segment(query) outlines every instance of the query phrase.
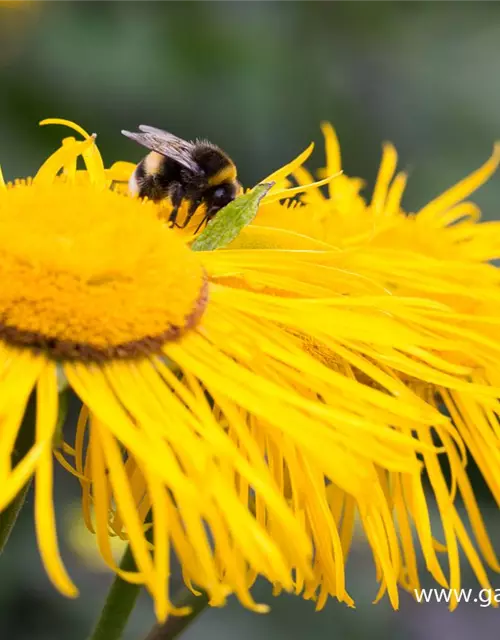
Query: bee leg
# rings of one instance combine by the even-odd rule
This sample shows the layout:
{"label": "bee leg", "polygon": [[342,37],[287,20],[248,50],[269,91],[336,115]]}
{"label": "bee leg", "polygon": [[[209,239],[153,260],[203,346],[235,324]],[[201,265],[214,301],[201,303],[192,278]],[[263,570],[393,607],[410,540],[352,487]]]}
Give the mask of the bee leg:
{"label": "bee leg", "polygon": [[214,218],[220,209],[221,208],[217,206],[213,206],[207,210],[204,217],[203,218],[199,224],[195,232],[196,233],[198,233],[203,226],[203,225],[207,226],[210,221]]}
{"label": "bee leg", "polygon": [[195,199],[191,201],[186,217],[182,225],[181,224],[182,228],[184,228],[188,225],[200,204],[201,204],[201,199]]}
{"label": "bee leg", "polygon": [[184,189],[181,183],[177,182],[173,182],[169,187],[168,192],[169,198],[171,202],[172,206],[172,211],[169,216],[169,222],[172,227],[176,227],[181,228],[186,225],[178,225],[176,221],[178,215],[178,211],[183,199],[185,194]]}
{"label": "bee leg", "polygon": [[207,226],[212,216],[210,216],[207,214],[206,214],[201,221],[196,229],[194,233],[197,234],[201,229],[204,225]]}

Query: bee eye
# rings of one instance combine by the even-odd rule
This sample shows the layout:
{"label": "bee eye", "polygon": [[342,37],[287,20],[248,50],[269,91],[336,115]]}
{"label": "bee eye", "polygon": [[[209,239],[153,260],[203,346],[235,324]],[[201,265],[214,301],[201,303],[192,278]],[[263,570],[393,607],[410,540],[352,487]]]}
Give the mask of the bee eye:
{"label": "bee eye", "polygon": [[227,195],[226,189],[223,187],[218,187],[213,193],[213,199],[216,200],[221,200],[226,199]]}
{"label": "bee eye", "polygon": [[209,211],[213,214],[227,205],[234,199],[234,190],[232,184],[225,183],[213,188],[206,196],[209,207]]}

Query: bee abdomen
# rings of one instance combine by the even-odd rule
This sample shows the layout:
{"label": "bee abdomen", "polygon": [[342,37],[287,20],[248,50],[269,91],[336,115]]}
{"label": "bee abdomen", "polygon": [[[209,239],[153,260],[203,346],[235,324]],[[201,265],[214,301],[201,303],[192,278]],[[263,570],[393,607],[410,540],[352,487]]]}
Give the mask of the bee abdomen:
{"label": "bee abdomen", "polygon": [[129,180],[128,187],[129,185],[129,191],[132,195],[141,197],[141,188],[144,181],[145,174],[144,163],[142,159],[136,167]]}
{"label": "bee abdomen", "polygon": [[129,181],[129,190],[131,194],[143,198],[147,198],[154,201],[160,201],[168,197],[170,186],[177,176],[174,165],[174,172],[168,160],[159,154],[151,153],[138,163]]}

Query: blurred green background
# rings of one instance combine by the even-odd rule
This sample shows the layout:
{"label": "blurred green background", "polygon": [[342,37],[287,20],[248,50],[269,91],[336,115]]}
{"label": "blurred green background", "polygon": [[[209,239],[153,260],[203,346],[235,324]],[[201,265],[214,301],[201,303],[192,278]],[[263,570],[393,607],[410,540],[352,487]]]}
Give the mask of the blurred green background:
{"label": "blurred green background", "polygon": [[[249,186],[293,157],[312,140],[320,142],[319,121],[331,119],[340,136],[346,173],[363,176],[371,186],[377,171],[381,141],[392,140],[400,152],[400,167],[410,170],[411,179],[403,204],[412,211],[481,164],[489,156],[494,139],[500,138],[500,3],[490,2],[203,2],[0,2],[0,163],[7,178],[31,175],[67,132],[58,127],[37,128],[39,119],[56,116],[71,119],[97,134],[107,165],[118,159],[138,160],[143,152],[119,134],[120,128],[134,129],[140,122],[161,127],[187,138],[208,137],[227,151],[237,163],[242,181]],[[419,640],[465,640],[479,633],[483,640],[498,638],[499,611],[470,604],[449,615],[444,605],[417,606],[403,593],[400,613],[392,612],[387,602],[371,606],[376,589],[369,553],[358,543],[350,560],[348,584],[359,605],[355,612],[333,602],[320,614],[314,614],[314,605],[292,597],[272,598],[267,584],[257,585],[256,597],[273,605],[271,615],[250,614],[233,601],[227,609],[207,611],[185,634],[186,640],[265,639],[301,640],[307,638],[342,640],[404,638]],[[0,637],[18,640],[77,640],[86,637],[112,579],[76,550],[70,514],[79,497],[77,485],[66,473],[58,473],[56,493],[61,543],[70,572],[81,588],[81,598],[69,602],[54,591],[43,571],[36,551],[30,502],[0,565]],[[150,601],[143,597],[127,631],[127,640],[141,639],[153,621]],[[500,180],[496,176],[476,197],[487,218],[499,218]],[[483,509],[498,539],[498,511],[484,495]],[[311,167],[323,165],[322,144],[317,147]],[[465,569],[464,586],[476,586]]]}

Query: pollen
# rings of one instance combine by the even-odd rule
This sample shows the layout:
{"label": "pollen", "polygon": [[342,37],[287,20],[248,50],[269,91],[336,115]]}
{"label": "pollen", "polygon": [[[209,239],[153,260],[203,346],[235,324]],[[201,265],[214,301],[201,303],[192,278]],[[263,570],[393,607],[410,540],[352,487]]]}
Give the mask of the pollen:
{"label": "pollen", "polygon": [[197,322],[205,307],[206,287],[204,271],[195,254],[159,220],[153,203],[143,202],[91,185],[70,184],[58,179],[49,185],[20,181],[0,192],[0,336],[8,342],[41,348],[56,358],[101,360],[110,357],[130,357],[158,351],[166,341],[176,339]]}

